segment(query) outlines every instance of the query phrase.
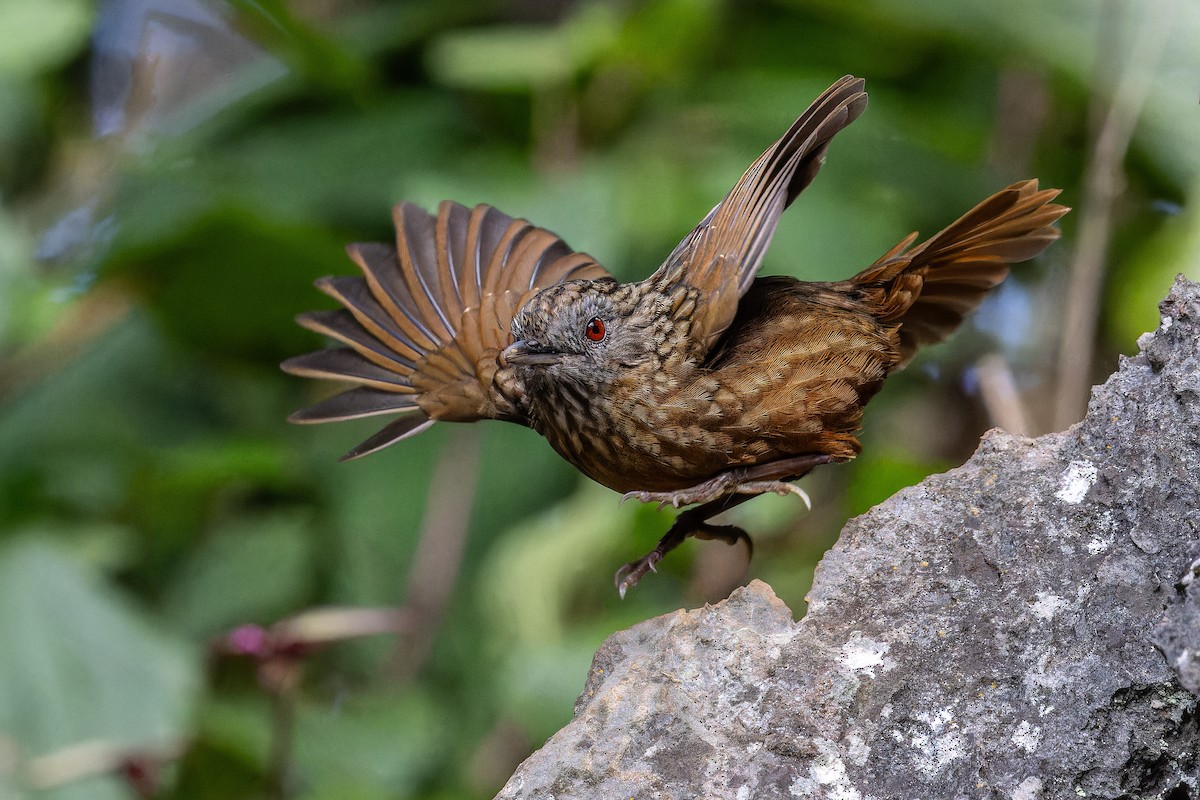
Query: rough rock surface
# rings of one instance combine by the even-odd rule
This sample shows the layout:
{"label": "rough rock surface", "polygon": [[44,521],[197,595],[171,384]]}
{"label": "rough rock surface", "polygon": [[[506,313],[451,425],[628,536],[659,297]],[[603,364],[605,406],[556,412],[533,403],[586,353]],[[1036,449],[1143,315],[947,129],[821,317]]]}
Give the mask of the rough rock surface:
{"label": "rough rock surface", "polygon": [[598,653],[572,722],[520,767],[499,798],[692,798],[881,800],[929,798],[1155,798],[1171,800],[1200,797],[1200,733],[1196,694],[1200,687],[1200,521],[1200,287],[1180,279],[1161,306],[1162,324],[1092,397],[1087,418],[1069,431],[1032,440],[992,431],[967,465],[912,486],[849,524],[817,570],[808,613],[799,623],[764,583],[754,582],[719,605],[665,615],[611,636]]}

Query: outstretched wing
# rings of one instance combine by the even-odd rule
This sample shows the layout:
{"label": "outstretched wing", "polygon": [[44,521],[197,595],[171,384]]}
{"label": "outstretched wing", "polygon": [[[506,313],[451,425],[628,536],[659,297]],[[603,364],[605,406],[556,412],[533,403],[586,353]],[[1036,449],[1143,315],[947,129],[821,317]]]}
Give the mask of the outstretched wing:
{"label": "outstretched wing", "polygon": [[801,114],[784,135],[752,164],[730,192],[673,251],[649,282],[664,291],[683,283],[701,290],[700,301],[692,323],[691,336],[702,356],[733,321],[740,298],[752,284],[783,211],[813,179],[823,162],[830,139],[864,112],[867,102],[863,80],[847,75],[831,86]]}
{"label": "outstretched wing", "polygon": [[289,420],[300,423],[318,423],[385,414],[403,415],[343,456],[344,460],[368,454],[429,428],[435,420],[470,421],[492,417],[525,423],[491,388],[499,351],[507,344],[512,316],[537,291],[565,280],[610,277],[592,257],[575,251],[554,234],[482,204],[472,209],[447,201],[440,205],[437,218],[407,202],[395,207],[396,244],[351,244],[346,250],[362,271],[363,277],[329,277],[318,280],[315,286],[341,303],[344,309],[301,314],[298,323],[345,345],[292,358],[280,365],[288,374],[353,383],[356,387],[293,414]]}

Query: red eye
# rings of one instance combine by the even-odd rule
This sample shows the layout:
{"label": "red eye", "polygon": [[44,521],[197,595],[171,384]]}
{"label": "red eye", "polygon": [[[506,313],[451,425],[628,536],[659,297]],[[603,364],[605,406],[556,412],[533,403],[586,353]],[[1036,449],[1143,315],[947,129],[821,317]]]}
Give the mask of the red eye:
{"label": "red eye", "polygon": [[604,321],[598,317],[594,317],[588,323],[585,329],[585,336],[590,340],[594,342],[600,342],[605,338],[606,330]]}

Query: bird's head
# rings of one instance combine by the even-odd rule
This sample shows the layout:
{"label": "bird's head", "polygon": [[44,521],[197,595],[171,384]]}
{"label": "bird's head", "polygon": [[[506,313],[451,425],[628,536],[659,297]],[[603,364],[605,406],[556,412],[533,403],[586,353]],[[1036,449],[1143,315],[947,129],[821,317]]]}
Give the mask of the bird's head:
{"label": "bird's head", "polygon": [[643,366],[654,353],[652,337],[653,315],[645,312],[636,285],[621,285],[612,279],[568,281],[549,287],[532,297],[514,316],[511,327],[515,341],[501,352],[501,365],[527,368],[554,378],[572,378],[604,382],[621,370]]}

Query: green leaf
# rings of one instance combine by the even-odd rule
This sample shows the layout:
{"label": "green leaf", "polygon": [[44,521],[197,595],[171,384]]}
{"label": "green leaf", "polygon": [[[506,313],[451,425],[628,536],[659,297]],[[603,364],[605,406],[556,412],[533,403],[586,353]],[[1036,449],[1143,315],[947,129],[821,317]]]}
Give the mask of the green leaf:
{"label": "green leaf", "polygon": [[162,634],[96,575],[47,540],[23,536],[0,549],[0,718],[0,729],[13,737],[21,753],[32,758],[61,752],[66,748],[86,743],[108,746],[117,752],[133,748],[159,750],[177,744],[184,736],[198,688],[197,659],[181,643]]}
{"label": "green leaf", "polygon": [[429,69],[444,83],[451,86],[491,89],[504,88],[526,88],[564,83],[574,73],[574,66],[566,40],[553,29],[512,25],[496,29],[461,31],[449,33],[435,43],[429,54]]}
{"label": "green leaf", "polygon": [[92,20],[92,5],[84,0],[0,0],[0,75],[31,76],[59,65],[73,57],[87,40]]}
{"label": "green leaf", "polygon": [[584,7],[581,11],[558,26],[509,25],[448,32],[433,42],[428,55],[429,70],[446,85],[478,89],[526,89],[562,85],[615,44],[618,34],[618,19],[608,8],[598,4]]}
{"label": "green leaf", "polygon": [[166,611],[181,629],[197,635],[211,635],[233,625],[248,622],[269,624],[300,606],[310,585],[312,548],[307,514],[279,513],[269,516],[235,520],[197,548],[182,571],[171,584],[165,602]]}
{"label": "green leaf", "polygon": [[363,692],[336,704],[301,703],[296,716],[295,762],[298,776],[304,784],[312,787],[310,796],[317,798],[386,798],[412,796],[422,779],[428,780],[437,770],[446,750],[448,734],[454,730],[454,723],[422,693]]}

